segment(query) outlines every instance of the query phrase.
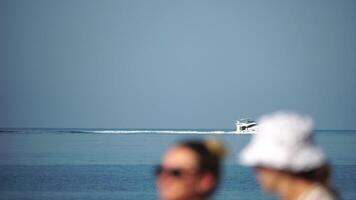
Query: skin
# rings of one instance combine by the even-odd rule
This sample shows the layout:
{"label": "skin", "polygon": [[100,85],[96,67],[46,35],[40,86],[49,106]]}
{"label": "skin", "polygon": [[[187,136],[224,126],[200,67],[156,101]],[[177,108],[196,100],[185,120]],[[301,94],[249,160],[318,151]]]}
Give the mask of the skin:
{"label": "skin", "polygon": [[157,177],[157,187],[159,194],[160,200],[199,200],[204,199],[208,191],[216,185],[216,182],[212,175],[207,173],[202,174],[198,172],[198,157],[196,153],[188,148],[178,146],[172,148],[167,152],[163,158],[162,163],[163,168],[168,169],[176,168],[183,169],[185,172],[183,176],[179,178],[170,176],[170,175],[163,173]]}
{"label": "skin", "polygon": [[297,200],[300,195],[312,189],[315,183],[294,176],[287,172],[282,171],[269,168],[262,167],[258,167],[257,170],[258,179],[264,191],[275,194],[279,196],[284,200]]}

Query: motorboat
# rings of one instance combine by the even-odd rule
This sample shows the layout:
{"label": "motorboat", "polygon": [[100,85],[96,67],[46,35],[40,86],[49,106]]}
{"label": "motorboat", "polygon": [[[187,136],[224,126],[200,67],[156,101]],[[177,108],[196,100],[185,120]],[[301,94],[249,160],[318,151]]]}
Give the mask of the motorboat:
{"label": "motorboat", "polygon": [[258,129],[258,125],[255,121],[248,119],[239,119],[241,120],[236,120],[235,124],[236,128],[236,133],[239,134],[254,134],[256,133]]}

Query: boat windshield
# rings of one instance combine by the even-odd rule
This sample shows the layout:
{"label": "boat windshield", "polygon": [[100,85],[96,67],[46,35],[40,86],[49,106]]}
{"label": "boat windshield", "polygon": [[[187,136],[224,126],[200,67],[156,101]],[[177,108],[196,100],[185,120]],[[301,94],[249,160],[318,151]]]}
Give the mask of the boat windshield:
{"label": "boat windshield", "polygon": [[249,119],[239,119],[241,120],[237,120],[241,123],[252,123],[255,122]]}

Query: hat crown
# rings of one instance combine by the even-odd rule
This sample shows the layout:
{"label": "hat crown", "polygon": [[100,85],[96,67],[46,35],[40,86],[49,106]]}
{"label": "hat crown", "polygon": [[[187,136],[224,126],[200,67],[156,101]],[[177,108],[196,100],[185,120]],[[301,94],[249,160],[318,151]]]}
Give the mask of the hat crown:
{"label": "hat crown", "polygon": [[277,145],[296,146],[302,145],[304,143],[308,143],[312,142],[313,121],[310,117],[306,116],[302,116],[295,113],[287,112],[278,112],[271,115],[262,117],[259,122],[260,126],[259,132],[257,136],[258,138],[272,142]]}

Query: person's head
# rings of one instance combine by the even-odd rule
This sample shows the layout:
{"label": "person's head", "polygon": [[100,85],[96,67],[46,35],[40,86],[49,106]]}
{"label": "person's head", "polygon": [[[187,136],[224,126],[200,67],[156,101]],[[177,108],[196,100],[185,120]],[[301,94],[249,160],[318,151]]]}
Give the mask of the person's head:
{"label": "person's head", "polygon": [[257,134],[253,137],[251,142],[247,146],[240,154],[240,163],[246,166],[255,167],[259,181],[265,191],[280,194],[284,194],[291,190],[296,184],[302,183],[319,184],[329,188],[329,166],[323,151],[313,142],[313,123],[312,118],[288,112],[278,112],[271,115],[265,116],[261,118]]}
{"label": "person's head", "polygon": [[159,193],[160,199],[165,200],[203,199],[212,194],[217,186],[219,180],[220,174],[221,161],[226,151],[225,150],[222,144],[215,140],[210,140],[206,141],[187,141],[179,143],[168,150],[163,158],[160,166],[156,169],[157,181],[157,188]]}

